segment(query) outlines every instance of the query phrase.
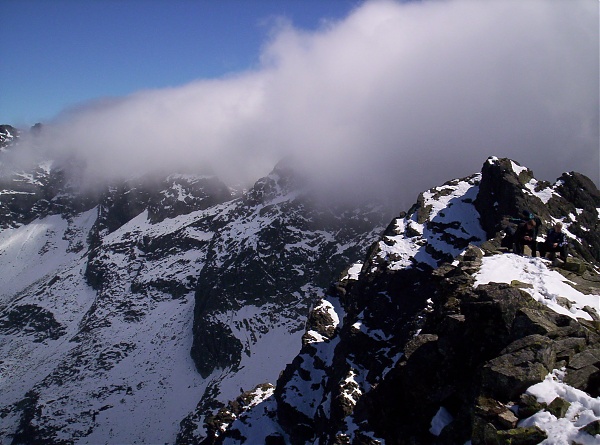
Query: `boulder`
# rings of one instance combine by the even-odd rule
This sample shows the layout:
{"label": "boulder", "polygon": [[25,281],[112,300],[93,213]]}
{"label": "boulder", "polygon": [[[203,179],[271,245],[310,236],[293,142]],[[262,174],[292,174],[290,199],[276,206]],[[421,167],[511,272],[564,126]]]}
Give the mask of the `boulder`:
{"label": "boulder", "polygon": [[564,417],[571,404],[567,401],[557,396],[547,407],[547,411],[554,415],[555,417],[560,418]]}
{"label": "boulder", "polygon": [[519,428],[503,431],[498,431],[497,436],[497,445],[536,445],[548,438],[546,433],[535,425],[534,427],[523,428]]}
{"label": "boulder", "polygon": [[533,415],[538,412],[543,410],[547,407],[547,403],[541,403],[537,401],[537,398],[532,395],[527,393],[522,393],[520,399],[518,406],[518,414],[521,419],[527,418]]}
{"label": "boulder", "polygon": [[600,435],[600,420],[596,420],[581,428],[580,431],[582,431],[593,436]]}
{"label": "boulder", "polygon": [[529,386],[541,382],[554,366],[556,357],[551,340],[540,335],[532,335],[516,341],[507,347],[501,355],[491,360],[482,369],[482,387],[485,393],[503,402],[517,399]]}

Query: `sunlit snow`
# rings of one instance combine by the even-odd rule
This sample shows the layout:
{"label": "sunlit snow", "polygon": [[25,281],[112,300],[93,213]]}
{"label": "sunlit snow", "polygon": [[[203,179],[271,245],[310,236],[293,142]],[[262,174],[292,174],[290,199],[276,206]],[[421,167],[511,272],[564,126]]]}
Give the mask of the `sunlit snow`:
{"label": "sunlit snow", "polygon": [[589,394],[565,384],[562,380],[564,375],[563,371],[555,370],[544,379],[544,381],[528,388],[527,392],[537,398],[538,402],[549,404],[556,398],[560,397],[571,404],[564,417],[559,419],[549,412],[543,410],[520,422],[518,426],[525,427],[536,425],[548,434],[548,438],[539,445],[560,445],[567,444],[598,445],[598,436],[594,437],[578,429],[594,421],[600,420],[600,397],[593,398]]}
{"label": "sunlit snow", "polygon": [[[556,271],[549,268],[549,261],[536,257],[521,256],[513,254],[506,254],[502,255],[495,255],[483,258],[481,268],[475,275],[476,280],[475,286],[492,282],[503,283],[510,283],[515,280],[532,286],[522,288],[539,302],[544,304],[559,313],[567,315],[573,318],[583,318],[589,320],[593,319],[588,313],[582,310],[586,306],[593,308],[600,314],[600,295],[595,294],[587,295],[580,292],[571,286],[566,278]],[[558,303],[558,297],[563,297],[570,301],[570,310],[564,307]]]}

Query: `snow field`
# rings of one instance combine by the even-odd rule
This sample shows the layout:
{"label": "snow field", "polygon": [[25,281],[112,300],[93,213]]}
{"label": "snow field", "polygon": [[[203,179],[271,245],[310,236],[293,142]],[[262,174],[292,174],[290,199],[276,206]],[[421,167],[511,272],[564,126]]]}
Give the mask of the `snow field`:
{"label": "snow field", "polygon": [[[587,306],[594,308],[600,315],[600,295],[596,294],[588,295],[582,293],[571,286],[566,278],[559,273],[548,268],[550,261],[537,257],[528,257],[510,254],[483,257],[481,268],[475,275],[475,286],[492,282],[503,283],[510,283],[516,280],[531,286],[522,288],[539,302],[547,306],[556,312],[575,318],[583,318],[587,320],[592,320],[591,315],[581,309]],[[570,301],[570,309],[559,304],[559,297],[563,297]]]}

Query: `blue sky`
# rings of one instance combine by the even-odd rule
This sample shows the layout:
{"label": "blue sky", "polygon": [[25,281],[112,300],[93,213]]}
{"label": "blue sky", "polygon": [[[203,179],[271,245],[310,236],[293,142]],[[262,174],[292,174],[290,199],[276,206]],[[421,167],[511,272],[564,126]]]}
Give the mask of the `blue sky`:
{"label": "blue sky", "polygon": [[321,26],[324,20],[339,20],[360,4],[361,0],[155,0],[0,0],[0,123],[27,125],[51,119],[64,108],[92,99],[127,95],[139,90],[180,86],[196,79],[217,77],[257,67],[261,48],[266,44],[277,19],[285,18],[299,28],[313,30]]}

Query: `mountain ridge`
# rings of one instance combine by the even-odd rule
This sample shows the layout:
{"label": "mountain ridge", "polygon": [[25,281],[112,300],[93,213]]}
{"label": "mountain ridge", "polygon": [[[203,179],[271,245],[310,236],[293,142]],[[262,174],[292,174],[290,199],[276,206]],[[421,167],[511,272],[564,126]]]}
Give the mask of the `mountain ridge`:
{"label": "mountain ridge", "polygon": [[[600,286],[596,234],[600,201],[597,189],[577,173],[564,174],[557,183],[535,188],[531,172],[510,160],[491,157],[483,165],[482,174],[447,183],[420,195],[416,205],[391,223],[355,275],[343,277],[310,316],[301,351],[280,377],[271,397],[245,411],[232,406],[220,414],[228,424],[202,443],[248,443],[417,444],[565,443],[566,437],[579,443],[594,443],[600,416],[600,354],[600,307]],[[574,250],[568,270],[557,269],[570,278],[577,278],[585,294],[576,293],[562,274],[555,277],[548,260],[523,257],[501,251],[501,239],[509,221],[500,207],[517,216],[524,210],[537,209],[546,226],[560,218],[567,226]],[[589,410],[573,411],[559,433],[544,416],[550,402],[567,406],[587,397]],[[559,398],[540,404],[528,391],[547,383],[568,385],[567,395],[579,388],[588,392],[569,401]],[[488,236],[469,230],[469,221],[477,220],[483,211],[497,216],[487,220]],[[493,275],[486,264],[496,258],[500,277],[508,283],[477,282],[477,276]],[[457,260],[444,256],[456,247],[463,250]],[[453,225],[457,210],[465,224]],[[564,199],[561,190],[578,190]],[[580,415],[588,421],[574,427]],[[585,234],[587,238],[576,238],[570,231]],[[514,274],[526,282],[510,279]],[[537,271],[527,277],[527,269]],[[564,419],[565,412],[553,418]]]}
{"label": "mountain ridge", "polygon": [[[90,196],[78,195],[59,174],[60,166],[52,163],[40,178],[18,170],[4,178],[12,190],[16,179],[26,178],[27,194],[7,194],[5,227],[0,235],[2,278],[0,301],[0,325],[3,353],[1,382],[5,399],[0,411],[0,435],[6,443],[134,442],[148,440],[174,441],[181,421],[201,402],[202,407],[228,400],[240,386],[254,386],[267,376],[272,379],[297,347],[311,302],[324,292],[332,269],[353,261],[387,220],[384,209],[373,205],[336,211],[314,204],[309,192],[281,166],[240,197],[215,178],[204,175],[169,175],[163,180],[139,178],[113,185]],[[211,309],[196,302],[196,288],[217,285],[222,291]],[[209,334],[232,345],[233,354],[225,354],[226,349],[205,347],[200,340],[210,324]],[[258,278],[270,269],[284,275],[275,283]],[[286,348],[268,348],[276,337]],[[246,284],[235,277],[243,270]],[[285,256],[275,250],[286,245]],[[84,201],[85,206],[70,205]]]}
{"label": "mountain ridge", "polygon": [[[354,208],[325,202],[284,162],[242,194],[234,193],[215,176],[171,174],[159,180],[139,178],[111,186],[92,196],[79,196],[55,164],[35,175],[23,171],[2,179],[7,190],[27,193],[4,194],[0,260],[2,291],[0,295],[0,344],[5,358],[0,362],[4,402],[0,408],[0,435],[4,443],[139,443],[150,440],[179,443],[308,443],[463,443],[467,440],[501,440],[508,402],[484,385],[485,391],[458,377],[462,385],[449,385],[443,373],[428,371],[427,361],[451,357],[468,356],[468,348],[450,348],[460,338],[472,338],[476,327],[507,332],[498,339],[468,341],[488,351],[485,363],[520,339],[515,332],[526,331],[545,338],[522,347],[541,355],[547,375],[556,363],[557,339],[577,352],[559,356],[567,367],[579,360],[585,365],[567,372],[565,379],[584,389],[594,384],[600,364],[580,355],[596,349],[598,326],[588,320],[597,314],[600,193],[589,179],[577,173],[564,174],[554,185],[535,180],[532,172],[514,161],[490,157],[479,173],[422,192],[412,208],[391,220],[384,208],[367,204]],[[475,283],[488,258],[503,258],[544,276],[551,267],[539,258],[530,264],[501,251],[502,232],[523,209],[536,212],[547,226],[562,220],[572,243],[571,270],[558,269],[592,298],[588,305],[581,296],[550,296],[548,289],[511,284]],[[532,296],[587,320],[571,322],[529,302]],[[429,432],[429,422],[442,407],[456,422],[438,422],[437,435]],[[397,388],[404,388],[420,409],[399,408]],[[496,324],[486,325],[474,308],[486,307]],[[462,392],[480,391],[485,400],[476,405]],[[427,393],[425,381],[439,389],[423,404],[419,396]],[[471,358],[478,371],[496,369]]]}

